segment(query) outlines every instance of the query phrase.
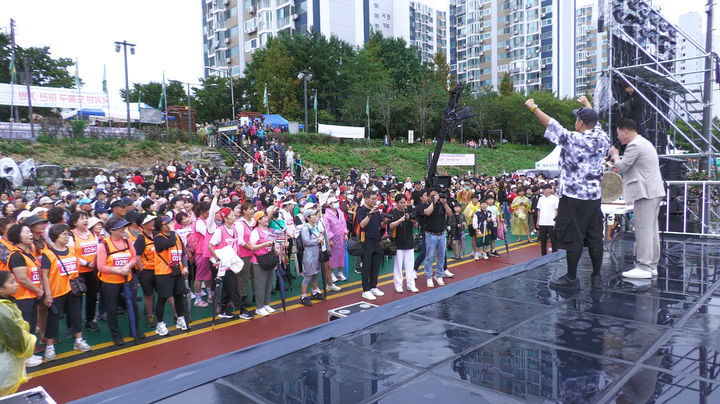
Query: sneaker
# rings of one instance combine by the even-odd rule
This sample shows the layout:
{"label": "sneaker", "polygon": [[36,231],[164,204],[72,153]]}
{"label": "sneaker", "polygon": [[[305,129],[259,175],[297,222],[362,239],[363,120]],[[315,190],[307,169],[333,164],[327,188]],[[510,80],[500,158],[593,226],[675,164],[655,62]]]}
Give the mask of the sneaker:
{"label": "sneaker", "polygon": [[652,269],[651,271],[651,275],[655,277],[659,276],[658,275],[658,273],[657,269]]}
{"label": "sneaker", "polygon": [[334,283],[338,281],[338,279],[334,273],[332,273],[331,276],[331,282]]}
{"label": "sneaker", "polygon": [[30,368],[35,367],[40,365],[44,362],[43,361],[42,357],[35,355],[33,355],[25,360],[25,364],[26,368]]}
{"label": "sneaker", "polygon": [[442,278],[443,277],[435,277],[435,280],[439,286],[444,286],[445,284]]}
{"label": "sneaker", "polygon": [[428,288],[433,288],[434,286],[434,284],[432,278],[427,278],[426,284]]}
{"label": "sneaker", "polygon": [[579,289],[580,287],[579,279],[577,278],[571,280],[565,275],[555,280],[550,282],[549,287],[555,289],[555,288],[560,289]]}
{"label": "sneaker", "polygon": [[355,267],[354,272],[357,274],[361,274],[362,272],[362,266],[361,266],[356,268]]}
{"label": "sneaker", "polygon": [[122,337],[118,336],[119,337],[114,337],[113,340],[115,346],[120,346],[124,345],[124,340]]}
{"label": "sneaker", "polygon": [[316,300],[321,301],[325,300],[325,298],[322,293],[314,292],[313,294],[312,292],[311,298],[312,300]]}
{"label": "sneaker", "polygon": [[445,277],[451,278],[454,277],[454,274],[448,270],[446,270],[444,271],[442,276]]}
{"label": "sneaker", "polygon": [[185,331],[188,330],[188,326],[185,320],[184,316],[181,316],[177,318],[176,323],[176,327],[177,329]]}
{"label": "sneaker", "polygon": [[107,321],[107,314],[105,313],[101,313],[103,314],[99,314],[95,317],[95,321]]}
{"label": "sneaker", "polygon": [[376,298],[374,294],[370,291],[367,291],[362,293],[362,298],[368,300],[376,300]]}
{"label": "sneaker", "polygon": [[263,317],[269,315],[269,313],[263,308],[265,307],[259,307],[261,308],[256,308],[255,313],[257,315]]}
{"label": "sneaker", "polygon": [[487,253],[482,253],[482,259],[485,260],[489,260],[489,257]]}
{"label": "sneaker", "polygon": [[54,345],[47,345],[45,349],[44,357],[45,361],[51,361],[56,359],[57,357],[55,350]]}
{"label": "sneaker", "polygon": [[385,295],[384,292],[383,292],[377,288],[372,288],[370,292],[374,295],[377,296],[383,296]]}
{"label": "sneaker", "polygon": [[399,293],[403,293],[403,288],[401,287],[399,288],[395,288],[396,292]]}
{"label": "sneaker", "polygon": [[268,313],[273,313],[277,311],[269,305],[267,305],[263,307]]}
{"label": "sneaker", "polygon": [[341,289],[340,287],[334,284],[331,284],[327,286],[327,290],[332,291],[340,291]]}
{"label": "sneaker", "polygon": [[596,276],[591,276],[591,287],[594,288],[602,288],[603,284],[602,277],[599,275],[594,275]]}
{"label": "sneaker", "polygon": [[208,307],[208,303],[200,299],[195,299],[194,304],[195,307],[202,307],[200,308]]}
{"label": "sneaker", "polygon": [[299,300],[300,305],[301,304],[307,306],[311,306],[313,305],[309,297],[307,296],[303,297]]}
{"label": "sneaker", "polygon": [[82,339],[78,342],[77,340],[74,344],[74,348],[72,349],[83,352],[87,352],[91,350],[93,348],[83,339]]}
{"label": "sneaker", "polygon": [[478,261],[480,258],[480,253],[475,253],[473,254],[474,258],[474,261]]}
{"label": "sneaker", "polygon": [[254,317],[254,315],[248,312],[243,309],[238,316],[240,319],[249,320],[253,319]]}
{"label": "sneaker", "polygon": [[222,310],[218,315],[219,318],[230,319],[232,319],[236,316],[226,310]]}
{"label": "sneaker", "polygon": [[500,254],[497,253],[497,250],[491,250],[489,254],[492,256],[496,257],[500,257]]}
{"label": "sneaker", "polygon": [[168,334],[168,330],[166,326],[165,322],[158,322],[156,326],[156,334],[160,336],[164,336]]}
{"label": "sneaker", "polygon": [[622,276],[626,278],[637,279],[650,279],[652,276],[652,272],[648,271],[635,267],[629,271],[622,272]]}
{"label": "sneaker", "polygon": [[146,325],[148,328],[152,328],[156,326],[157,324],[156,320],[154,315],[149,315],[148,317],[147,315]]}
{"label": "sneaker", "polygon": [[92,321],[87,321],[85,324],[85,329],[92,332],[98,332],[101,330],[99,326],[98,326],[96,322],[91,320]]}
{"label": "sneaker", "polygon": [[347,280],[346,276],[342,273],[338,273],[337,278],[340,281],[345,281]]}
{"label": "sneaker", "polygon": [[417,271],[416,269],[413,273],[413,279],[417,279]]}
{"label": "sneaker", "polygon": [[420,291],[415,287],[408,287],[408,289],[409,291],[414,293],[418,293]]}

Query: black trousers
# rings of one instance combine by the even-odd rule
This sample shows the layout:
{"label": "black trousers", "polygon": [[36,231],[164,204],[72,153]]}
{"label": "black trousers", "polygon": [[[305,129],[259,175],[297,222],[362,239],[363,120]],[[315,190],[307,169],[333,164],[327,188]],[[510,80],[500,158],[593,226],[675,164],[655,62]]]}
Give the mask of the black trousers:
{"label": "black trousers", "polygon": [[425,258],[426,252],[425,253],[426,248],[424,231],[420,231],[420,232],[422,239],[421,248],[414,262],[414,271],[417,272],[419,268],[423,263]]}
{"label": "black trousers", "polygon": [[[238,285],[239,284],[238,275],[228,269],[223,277],[221,304],[221,308],[228,311],[228,305],[231,301],[236,309],[243,309],[243,300],[239,294]],[[252,271],[251,270],[249,265],[243,267],[243,269],[240,273]]]}
{"label": "black trousers", "polygon": [[[104,296],[104,303],[107,317],[107,321],[111,334],[113,338],[122,338],[122,334],[119,328],[118,313],[118,303],[122,292],[125,287],[125,284],[117,284],[100,282],[101,290]],[[132,297],[131,301],[132,309],[135,314],[135,329],[139,331],[139,319],[137,307],[137,302],[135,296],[137,296],[138,284],[137,278],[135,275],[129,284],[131,291]]]}
{"label": "black trousers", "polygon": [[170,274],[166,275],[155,275],[155,286],[158,296],[155,308],[155,315],[158,322],[163,322],[164,320],[165,303],[170,297],[174,297],[174,303],[176,315],[179,317],[184,315],[184,298],[183,294],[184,286],[184,278],[181,276],[177,276]]}
{"label": "black trousers", "polygon": [[24,299],[16,300],[15,304],[17,305],[21,312],[23,319],[29,323],[29,333],[34,334],[36,329],[37,323],[37,311],[38,299],[34,298]]}
{"label": "black trousers", "polygon": [[547,255],[547,246],[548,238],[551,244],[552,252],[558,252],[558,245],[557,240],[553,226],[539,226],[538,230],[539,232],[539,239],[541,251],[541,255]]}
{"label": "black trousers", "polygon": [[560,198],[556,220],[555,232],[559,248],[567,250],[566,258],[568,269],[567,275],[571,280],[576,277],[578,263],[584,247],[588,247],[593,269],[592,275],[600,275],[602,260],[603,248],[602,244],[603,216],[601,209],[601,200],[581,200],[564,196]]}
{"label": "black trousers", "polygon": [[97,277],[97,273],[94,269],[93,271],[79,274],[84,280],[86,284],[87,290],[85,294],[85,320],[90,321],[94,320],[96,312],[99,289],[99,281]]}
{"label": "black trousers", "polygon": [[362,258],[363,265],[361,271],[363,291],[366,292],[377,287],[380,266],[383,253],[379,241],[373,240],[366,240],[365,245],[365,252]]}
{"label": "black trousers", "polygon": [[66,311],[70,330],[73,334],[81,332],[82,322],[82,296],[75,296],[68,293],[62,296],[55,297],[51,306],[48,311],[46,327],[44,338],[49,339],[56,339],[58,332],[60,315]]}

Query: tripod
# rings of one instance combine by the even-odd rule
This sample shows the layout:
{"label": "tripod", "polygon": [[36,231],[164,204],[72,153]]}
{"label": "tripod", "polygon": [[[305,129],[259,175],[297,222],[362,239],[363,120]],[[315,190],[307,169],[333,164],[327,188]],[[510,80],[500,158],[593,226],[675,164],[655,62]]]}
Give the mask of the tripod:
{"label": "tripod", "polygon": [[30,187],[32,186],[36,195],[36,196],[41,194],[41,189],[38,182],[37,177],[35,173],[35,167],[30,168],[30,174],[27,179],[25,183],[24,197],[27,201],[27,194]]}

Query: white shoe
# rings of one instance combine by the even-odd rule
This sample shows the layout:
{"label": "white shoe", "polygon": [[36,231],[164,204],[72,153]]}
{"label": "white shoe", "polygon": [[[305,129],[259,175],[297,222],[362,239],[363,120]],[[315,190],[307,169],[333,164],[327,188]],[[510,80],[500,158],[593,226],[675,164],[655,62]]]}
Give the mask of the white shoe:
{"label": "white shoe", "polygon": [[420,291],[415,287],[408,287],[408,289],[409,291],[414,293],[418,293]]}
{"label": "white shoe", "polygon": [[188,330],[188,327],[186,322],[184,316],[179,316],[176,321],[176,327],[177,329],[185,331]]}
{"label": "white shoe", "polygon": [[74,344],[74,348],[72,349],[84,352],[90,351],[92,348],[83,338],[81,341],[77,342],[77,340]]}
{"label": "white shoe", "polygon": [[338,279],[334,273],[332,273],[331,276],[331,282],[334,283],[338,281]]}
{"label": "white shoe", "polygon": [[478,253],[474,253],[473,256],[474,257],[474,261],[478,261],[480,258],[480,254]]}
{"label": "white shoe", "polygon": [[54,345],[47,345],[45,349],[45,352],[44,357],[45,361],[51,361],[56,359],[56,354],[55,350]]}
{"label": "white shoe", "polygon": [[489,260],[489,255],[488,257],[487,253],[482,253],[482,259],[485,260]]}
{"label": "white shoe", "polygon": [[273,313],[277,311],[269,305],[267,305],[263,307],[268,313]]}
{"label": "white shoe", "polygon": [[367,291],[362,293],[362,298],[368,300],[376,300],[376,298],[374,294],[370,291]]}
{"label": "white shoe", "polygon": [[448,270],[446,270],[444,271],[442,276],[445,277],[451,278],[454,277],[454,274]]}
{"label": "white shoe", "polygon": [[403,293],[403,288],[401,287],[399,288],[395,288],[396,292],[399,293]]}
{"label": "white shoe", "polygon": [[340,281],[346,281],[347,279],[343,273],[338,273],[337,278]]}
{"label": "white shoe", "polygon": [[259,307],[261,308],[256,308],[255,313],[258,316],[266,316],[270,314],[263,308],[265,307]]}
{"label": "white shoe", "polygon": [[434,286],[434,282],[433,284],[432,278],[428,278],[426,284],[428,288],[433,288]]}
{"label": "white shoe", "polygon": [[443,277],[435,277],[435,281],[437,282],[439,286],[444,286],[445,284],[442,278]]}
{"label": "white shoe", "polygon": [[624,277],[634,279],[649,279],[653,276],[652,275],[650,271],[646,271],[636,267],[628,271],[623,272],[622,275]]}
{"label": "white shoe", "polygon": [[413,275],[413,279],[417,279],[417,271],[414,271]]}
{"label": "white shoe", "polygon": [[651,275],[655,277],[659,276],[658,275],[658,273],[657,269],[652,269],[651,271]]}
{"label": "white shoe", "polygon": [[43,361],[42,357],[35,355],[33,355],[25,360],[25,364],[26,368],[30,368],[35,367],[40,365],[44,362]]}
{"label": "white shoe", "polygon": [[383,292],[377,288],[372,288],[374,289],[371,289],[372,294],[376,296],[383,296],[385,295],[384,292]]}
{"label": "white shoe", "polygon": [[334,284],[332,284],[327,286],[327,290],[332,291],[340,291],[341,289],[340,287]]}
{"label": "white shoe", "polygon": [[156,334],[160,336],[164,336],[168,334],[168,330],[165,322],[158,322],[156,326]]}

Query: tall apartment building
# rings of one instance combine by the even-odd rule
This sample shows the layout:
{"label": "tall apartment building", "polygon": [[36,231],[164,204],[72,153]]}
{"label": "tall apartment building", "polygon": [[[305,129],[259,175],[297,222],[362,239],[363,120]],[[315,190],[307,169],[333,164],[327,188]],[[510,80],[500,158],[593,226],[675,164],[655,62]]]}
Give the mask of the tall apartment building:
{"label": "tall apartment building", "polygon": [[608,47],[607,32],[598,33],[597,28],[597,18],[592,14],[598,10],[593,5],[594,1],[590,0],[579,0],[576,9],[575,17],[576,27],[576,72],[575,97],[588,93],[592,94],[595,88],[598,73],[607,67],[607,51]]}
{"label": "tall apartment building", "polygon": [[468,83],[473,91],[482,91],[488,87],[497,88],[505,73],[509,73],[517,91],[523,93],[539,89],[545,89],[563,96],[574,97],[575,83],[575,26],[560,21],[574,21],[575,0],[451,0],[450,9],[451,26],[450,33],[450,45],[451,65],[459,80]]}

